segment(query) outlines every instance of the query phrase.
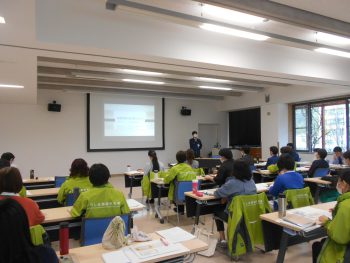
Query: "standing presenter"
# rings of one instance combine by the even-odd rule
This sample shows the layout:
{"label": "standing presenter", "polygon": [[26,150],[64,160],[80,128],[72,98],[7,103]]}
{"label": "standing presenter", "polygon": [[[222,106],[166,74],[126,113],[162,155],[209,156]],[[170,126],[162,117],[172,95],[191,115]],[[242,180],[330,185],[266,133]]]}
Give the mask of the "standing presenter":
{"label": "standing presenter", "polygon": [[192,133],[192,137],[189,141],[190,147],[194,152],[195,158],[199,158],[200,156],[200,151],[202,147],[202,143],[200,139],[199,140],[197,131],[193,131]]}

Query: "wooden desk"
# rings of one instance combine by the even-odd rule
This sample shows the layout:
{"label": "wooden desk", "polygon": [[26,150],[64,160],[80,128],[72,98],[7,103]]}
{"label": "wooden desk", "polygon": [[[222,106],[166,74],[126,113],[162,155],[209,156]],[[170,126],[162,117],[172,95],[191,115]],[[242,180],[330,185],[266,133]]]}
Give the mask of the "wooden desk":
{"label": "wooden desk", "polygon": [[128,187],[130,188],[128,196],[128,198],[130,198],[132,197],[132,193],[133,187],[140,187],[141,185],[141,181],[143,178],[144,172],[135,171],[131,171],[129,172],[125,172],[124,175],[125,185],[126,189]]}
{"label": "wooden desk", "polygon": [[333,170],[337,170],[350,169],[350,166],[346,165],[332,164],[331,165],[330,163],[329,168]]}
{"label": "wooden desk", "polygon": [[[259,217],[262,219],[265,244],[265,250],[266,252],[270,251],[274,249],[278,249],[278,255],[276,261],[278,263],[283,263],[284,261],[285,254],[289,245],[292,245],[310,241],[316,239],[323,237],[327,234],[324,228],[318,228],[308,233],[304,233],[300,227],[292,225],[282,220],[278,216],[278,212],[273,212],[275,213],[264,214]],[[324,210],[328,210],[335,207],[336,202],[332,202],[310,206]],[[291,231],[295,231],[294,234],[289,232]],[[284,231],[283,229],[287,229],[288,231]]]}
{"label": "wooden desk", "polygon": [[40,209],[44,209],[51,208],[59,207],[60,205],[57,200],[57,196],[58,194],[59,188],[44,188],[40,189],[35,189],[27,190],[27,197],[32,199],[35,200],[38,204]]}
{"label": "wooden desk", "polygon": [[[222,204],[221,199],[216,197],[213,195],[209,195],[205,194],[200,197],[195,194],[191,191],[185,192],[186,202],[186,211],[187,217],[191,217],[195,216],[194,224],[192,230],[193,234],[199,223],[199,219],[201,215],[212,214],[217,208],[221,206],[225,206],[227,204]],[[258,189],[256,193],[267,192],[269,187],[272,183],[266,183],[256,184]],[[206,190],[202,190],[198,192],[206,193]]]}
{"label": "wooden desk", "polygon": [[[70,255],[75,263],[103,263],[102,254],[112,252],[111,250],[105,250],[100,243],[96,245],[88,246],[70,249]],[[199,252],[204,250],[208,248],[208,245],[204,242],[198,239],[191,240],[182,242],[182,246],[183,245],[190,250],[186,253],[181,253],[171,256],[163,256],[158,258],[157,261],[152,260],[150,261],[144,261],[150,263],[169,260],[175,258]],[[161,239],[156,233],[152,233],[151,236],[153,240]]]}
{"label": "wooden desk", "polygon": [[58,192],[60,188],[43,188],[45,189],[41,189],[27,190],[27,197],[30,198],[42,197],[53,196],[57,197],[58,193]]}
{"label": "wooden desk", "polygon": [[21,181],[23,181],[23,185],[28,189],[35,189],[50,188],[55,187],[55,181],[54,177],[40,177],[37,179],[31,179],[25,178]]}
{"label": "wooden desk", "polygon": [[[304,182],[306,182],[310,187],[311,188],[311,184],[317,185],[316,186],[316,192],[315,190],[314,197],[314,201],[316,205],[319,201],[319,199],[320,193],[322,188],[331,188],[331,184],[333,184],[329,181],[322,180],[322,179],[318,177],[313,177],[315,178],[304,178]],[[311,189],[315,189],[315,188],[313,188]]]}

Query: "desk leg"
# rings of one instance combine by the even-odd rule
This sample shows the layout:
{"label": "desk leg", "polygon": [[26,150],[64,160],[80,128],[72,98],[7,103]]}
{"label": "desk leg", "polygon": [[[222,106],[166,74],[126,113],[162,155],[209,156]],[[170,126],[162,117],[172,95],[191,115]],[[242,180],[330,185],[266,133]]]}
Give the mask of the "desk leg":
{"label": "desk leg", "polygon": [[157,206],[156,204],[155,209],[156,214],[155,216],[159,218],[160,223],[163,224],[164,222],[164,218],[162,217],[160,209],[161,205],[161,199],[162,187],[158,185],[157,188],[158,186],[158,195]]}
{"label": "desk leg", "polygon": [[320,187],[318,184],[315,192],[314,203],[317,204],[319,203]]}
{"label": "desk leg", "polygon": [[130,176],[130,190],[128,196],[130,200],[132,196],[133,181],[134,177],[135,176]]}
{"label": "desk leg", "polygon": [[280,246],[277,258],[276,263],[283,263],[284,261],[285,255],[287,250],[288,244],[289,235],[285,232],[283,230],[281,239],[280,244]]}
{"label": "desk leg", "polygon": [[195,220],[191,233],[194,234],[197,226],[199,225],[199,218],[200,216],[202,203],[198,201],[196,201],[196,211]]}

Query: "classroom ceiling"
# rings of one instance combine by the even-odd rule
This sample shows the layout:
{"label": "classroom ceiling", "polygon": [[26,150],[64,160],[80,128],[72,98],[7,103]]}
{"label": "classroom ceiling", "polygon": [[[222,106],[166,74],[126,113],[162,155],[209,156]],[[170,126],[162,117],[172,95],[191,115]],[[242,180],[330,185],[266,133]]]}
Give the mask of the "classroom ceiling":
{"label": "classroom ceiling", "polygon": [[[183,71],[179,70],[162,70],[127,65],[102,63],[96,62],[42,57],[38,57],[37,80],[39,89],[69,90],[74,91],[106,91],[110,92],[117,91],[123,91],[129,93],[138,93],[146,92],[150,94],[174,95],[198,97],[214,99],[223,99],[224,96],[239,96],[243,93],[258,92],[263,91],[265,86],[288,86],[288,84],[256,80],[251,80],[236,78],[219,78],[214,75],[192,73],[184,67]],[[223,90],[213,90],[205,87],[223,88]]]}

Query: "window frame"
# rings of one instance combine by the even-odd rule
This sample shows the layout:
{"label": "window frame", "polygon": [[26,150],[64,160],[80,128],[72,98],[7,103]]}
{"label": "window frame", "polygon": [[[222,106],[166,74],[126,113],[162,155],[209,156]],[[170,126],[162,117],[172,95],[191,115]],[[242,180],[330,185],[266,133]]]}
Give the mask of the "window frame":
{"label": "window frame", "polygon": [[[339,104],[342,100],[345,104],[345,127],[346,131],[345,135],[346,145],[346,149],[342,149],[344,150],[349,149],[350,138],[350,120],[349,111],[350,97],[346,96],[347,97],[342,97],[329,99],[321,100],[310,101],[292,104],[292,114],[293,122],[292,120],[293,130],[293,142],[295,146],[296,151],[303,153],[313,153],[311,138],[312,134],[312,114],[311,110],[312,106],[319,104],[323,105],[321,106],[324,111],[324,104],[330,104],[334,103],[334,105]],[[307,123],[306,121],[307,127],[306,126],[307,133],[306,137],[307,143],[307,150],[298,150],[296,143],[296,109],[302,107],[302,106],[306,107],[307,111]],[[324,129],[324,127],[322,124],[322,134]],[[324,116],[324,114],[321,115]],[[324,134],[321,135],[324,136]]]}

